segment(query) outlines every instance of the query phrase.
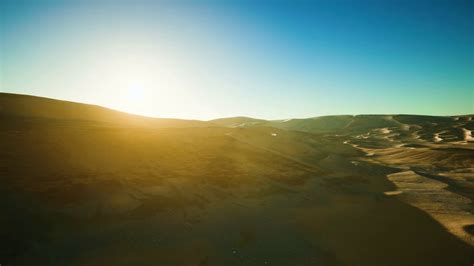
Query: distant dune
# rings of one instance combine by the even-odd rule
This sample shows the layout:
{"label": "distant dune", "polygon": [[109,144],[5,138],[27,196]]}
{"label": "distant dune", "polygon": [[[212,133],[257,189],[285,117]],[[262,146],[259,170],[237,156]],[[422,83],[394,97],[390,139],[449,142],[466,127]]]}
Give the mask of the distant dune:
{"label": "distant dune", "polygon": [[13,117],[43,119],[70,120],[91,121],[114,124],[123,126],[146,127],[160,128],[165,127],[204,127],[211,125],[206,122],[195,120],[169,119],[163,118],[152,118],[129,114],[98,106],[58,100],[34,96],[13,94],[4,93],[0,93],[0,114],[4,117]]}
{"label": "distant dune", "polygon": [[445,117],[409,115],[376,115],[334,116],[270,121],[245,117],[226,118],[209,121],[149,118],[127,114],[96,106],[23,95],[0,93],[0,257],[1,265],[330,265],[398,266],[403,265],[471,265],[474,261],[473,220],[474,180],[474,143],[470,132],[474,130],[473,115]]}

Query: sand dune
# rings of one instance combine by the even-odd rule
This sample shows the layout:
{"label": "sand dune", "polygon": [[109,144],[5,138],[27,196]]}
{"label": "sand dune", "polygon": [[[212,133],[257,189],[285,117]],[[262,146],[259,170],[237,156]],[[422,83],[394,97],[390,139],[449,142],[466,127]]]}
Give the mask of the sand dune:
{"label": "sand dune", "polygon": [[[457,236],[470,245],[474,246],[474,236],[465,230],[465,226],[470,226],[474,224],[474,214],[470,212],[472,204],[471,200],[458,194],[451,192],[447,190],[448,184],[421,176],[412,171],[403,171],[401,172],[388,175],[388,179],[395,183],[399,191],[403,193],[400,197],[405,201],[428,213],[436,219],[452,233]],[[388,193],[389,196],[398,193]]]}
{"label": "sand dune", "polygon": [[[7,265],[336,265],[470,265],[474,259],[472,243],[472,219],[474,143],[467,141],[465,130],[473,130],[471,116],[435,117],[396,115],[331,116],[318,118],[269,121],[243,117],[214,120],[209,122],[147,118],[130,115],[99,107],[22,95],[0,94],[0,211],[5,215],[0,216],[0,263]],[[433,136],[442,131],[443,142],[433,143]]]}
{"label": "sand dune", "polygon": [[464,140],[469,142],[470,141],[474,141],[474,136],[472,135],[472,131],[465,128],[462,128],[462,129],[464,132]]}
{"label": "sand dune", "polygon": [[86,121],[90,122],[107,123],[123,126],[146,127],[152,127],[156,128],[167,127],[202,127],[213,126],[210,123],[196,120],[166,119],[162,118],[158,119],[129,114],[98,106],[56,100],[47,98],[4,93],[0,93],[0,114],[4,119],[13,117],[14,118],[44,119],[55,120]]}

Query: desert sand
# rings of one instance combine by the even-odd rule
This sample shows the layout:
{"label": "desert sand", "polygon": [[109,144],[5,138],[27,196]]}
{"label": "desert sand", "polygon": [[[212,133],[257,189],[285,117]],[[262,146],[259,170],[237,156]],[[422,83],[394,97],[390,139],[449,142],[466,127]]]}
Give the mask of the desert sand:
{"label": "desert sand", "polygon": [[442,117],[407,115],[380,115],[336,116],[271,121],[242,117],[205,121],[148,118],[130,115],[100,107],[23,95],[0,94],[0,240],[0,264],[6,265],[334,265],[472,265],[474,258],[473,234],[474,146],[470,133],[474,128],[473,115]]}

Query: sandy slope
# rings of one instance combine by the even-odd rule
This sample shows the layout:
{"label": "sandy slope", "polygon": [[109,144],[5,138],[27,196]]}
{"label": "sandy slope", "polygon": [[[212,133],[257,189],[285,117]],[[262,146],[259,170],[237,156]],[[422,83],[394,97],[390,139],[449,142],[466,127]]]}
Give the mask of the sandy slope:
{"label": "sandy slope", "polygon": [[412,171],[408,170],[388,175],[389,180],[395,183],[398,190],[403,193],[398,195],[405,201],[428,213],[435,219],[445,226],[449,231],[470,245],[474,246],[474,236],[465,230],[466,226],[474,225],[474,215],[471,211],[472,207],[472,201],[468,198],[445,189],[449,186],[442,182],[421,176]]}
{"label": "sandy slope", "polygon": [[[236,126],[224,120],[214,124],[179,120],[172,123],[132,116],[96,107],[28,97],[0,94],[0,101],[0,237],[0,263],[10,265],[322,265],[470,265],[474,259],[473,247],[455,237],[467,238],[470,227],[460,228],[471,221],[460,214],[472,199],[472,162],[471,143],[465,140],[463,128],[473,130],[471,120],[466,117],[446,118],[407,116],[347,116],[316,119],[262,122],[266,125]],[[433,143],[433,134],[442,131],[443,142]],[[419,182],[415,189],[405,180],[414,176]],[[398,189],[404,192],[394,197],[384,193]],[[400,173],[400,167],[414,172]],[[440,215],[432,211],[444,210]]]}
{"label": "sandy slope", "polygon": [[[387,128],[374,129],[368,135],[356,135],[354,139],[345,142],[366,153],[366,160],[388,166],[397,168],[401,171],[388,175],[389,180],[393,182],[399,189],[395,191],[387,191],[387,195],[395,195],[410,204],[426,212],[448,229],[452,233],[470,245],[474,247],[474,240],[471,227],[474,223],[473,207],[474,191],[474,172],[471,168],[474,164],[474,145],[470,142],[469,135],[463,127],[472,127],[470,117],[455,117],[448,120],[444,118],[437,122],[427,121],[412,121],[408,128],[392,127],[391,132],[398,132],[387,138]],[[410,133],[412,128],[417,130]]]}

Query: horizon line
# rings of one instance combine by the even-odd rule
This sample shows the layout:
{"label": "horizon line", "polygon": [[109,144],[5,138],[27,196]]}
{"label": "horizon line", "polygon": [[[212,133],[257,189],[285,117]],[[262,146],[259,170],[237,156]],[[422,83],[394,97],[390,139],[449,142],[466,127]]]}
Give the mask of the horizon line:
{"label": "horizon line", "polygon": [[[93,106],[106,109],[113,111],[140,117],[155,119],[169,119],[184,120],[193,121],[210,122],[216,120],[222,119],[243,118],[259,120],[270,121],[297,120],[312,119],[325,117],[338,116],[353,116],[351,117],[360,116],[392,116],[397,115],[416,116],[439,117],[451,117],[474,116],[474,113],[441,115],[429,114],[401,113],[368,113],[346,114],[328,114],[316,116],[302,117],[291,117],[275,119],[268,119],[245,115],[240,115],[219,117],[210,119],[200,119],[177,117],[168,117],[152,116],[143,114],[139,114],[122,110],[107,106],[93,103],[83,102],[67,99],[55,98],[47,96],[37,95],[32,94],[14,93],[10,92],[0,91],[0,95],[3,94],[7,95],[20,96],[24,96],[64,102],[78,104]],[[1,107],[0,110],[1,113]]]}

